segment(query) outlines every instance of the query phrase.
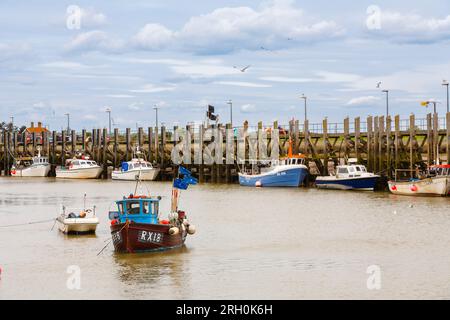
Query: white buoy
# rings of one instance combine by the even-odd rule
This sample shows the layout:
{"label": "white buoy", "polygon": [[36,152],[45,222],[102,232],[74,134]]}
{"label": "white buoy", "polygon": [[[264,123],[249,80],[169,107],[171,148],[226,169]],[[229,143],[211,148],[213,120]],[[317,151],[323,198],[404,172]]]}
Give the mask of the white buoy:
{"label": "white buoy", "polygon": [[172,235],[177,235],[179,232],[179,228],[177,227],[171,227],[169,230],[169,234]]}
{"label": "white buoy", "polygon": [[257,182],[256,180],[255,187],[262,187],[262,184],[260,180],[258,180]]}
{"label": "white buoy", "polygon": [[183,220],[183,225],[188,226],[189,224],[188,220],[186,219]]}
{"label": "white buoy", "polygon": [[187,229],[188,234],[192,235],[195,234],[196,230],[195,225],[190,224]]}

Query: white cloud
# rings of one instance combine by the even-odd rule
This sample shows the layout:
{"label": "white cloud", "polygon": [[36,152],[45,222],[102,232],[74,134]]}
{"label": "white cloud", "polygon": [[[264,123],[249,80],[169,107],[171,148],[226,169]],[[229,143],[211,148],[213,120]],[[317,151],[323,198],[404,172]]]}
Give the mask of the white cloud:
{"label": "white cloud", "polygon": [[77,35],[68,43],[64,46],[65,50],[70,52],[87,51],[101,51],[116,52],[120,51],[124,49],[124,42],[118,39],[115,39],[107,34],[105,31],[94,30],[83,33]]}
{"label": "white cloud", "polygon": [[255,105],[253,104],[245,104],[241,106],[240,109],[242,113],[253,113],[257,111],[255,110],[257,110]]}
{"label": "white cloud", "polygon": [[163,26],[159,24],[152,23],[144,26],[132,39],[132,44],[139,48],[149,50],[159,50],[166,47],[171,43],[174,37],[174,33],[170,30]]}
{"label": "white cloud", "polygon": [[98,12],[94,11],[96,10],[92,8],[81,8],[81,16],[80,20],[81,24],[80,26],[81,28],[86,27],[90,28],[91,27],[96,27],[101,26],[107,23],[107,18],[105,14]]}
{"label": "white cloud", "polygon": [[167,91],[171,91],[175,90],[176,87],[172,85],[168,86],[156,86],[152,84],[147,84],[138,89],[129,90],[130,92],[141,93],[154,93]]}
{"label": "white cloud", "polygon": [[234,81],[216,81],[215,84],[227,85],[234,86],[246,87],[257,88],[265,88],[272,87],[272,85],[263,84],[257,83],[248,82]]}
{"label": "white cloud", "polygon": [[31,53],[31,48],[28,44],[22,43],[0,43],[0,62],[1,62],[21,57],[26,56]]}
{"label": "white cloud", "polygon": [[240,73],[240,71],[230,67],[218,65],[214,65],[199,63],[193,63],[188,65],[184,65],[172,66],[171,69],[175,72],[182,75],[188,76],[192,78],[203,78],[219,76],[226,75],[231,75]]}
{"label": "white cloud", "polygon": [[354,98],[349,101],[348,101],[347,105],[352,106],[363,106],[372,105],[379,101],[380,99],[380,97],[370,96],[364,96],[360,97]]}
{"label": "white cloud", "polygon": [[162,49],[172,46],[199,53],[221,53],[235,51],[243,49],[252,50],[260,50],[262,46],[274,49],[286,48],[300,44],[323,41],[336,38],[344,34],[344,29],[336,24],[336,22],[317,19],[312,18],[296,7],[292,1],[272,1],[256,10],[249,7],[228,7],[220,8],[206,14],[191,17],[180,30],[171,30],[160,24],[150,23],[143,27],[133,38],[132,42],[137,48],[152,50]]}
{"label": "white cloud", "polygon": [[268,76],[264,77],[261,77],[260,80],[275,82],[292,83],[305,83],[315,81],[317,81],[317,79],[309,78],[295,78],[280,76]]}
{"label": "white cloud", "polygon": [[115,98],[133,98],[136,96],[124,94],[108,94],[103,96],[106,96],[104,97]]}
{"label": "white cloud", "polygon": [[301,10],[295,7],[292,1],[273,1],[267,5],[257,10],[247,7],[219,8],[208,14],[192,17],[184,26],[178,34],[178,36],[185,46],[199,52],[209,51],[226,52],[242,49],[256,50],[263,46],[275,49],[288,47],[295,44],[321,41],[337,37],[343,33],[343,29],[333,21],[315,20],[310,18]]}
{"label": "white cloud", "polygon": [[129,110],[136,111],[142,110],[141,109],[141,107],[145,104],[142,102],[134,102],[132,103],[127,106]]}
{"label": "white cloud", "polygon": [[369,30],[371,34],[389,38],[394,41],[402,43],[429,43],[450,40],[450,14],[442,18],[428,17],[424,17],[419,14],[413,13],[386,12],[382,11],[381,14],[381,29]]}

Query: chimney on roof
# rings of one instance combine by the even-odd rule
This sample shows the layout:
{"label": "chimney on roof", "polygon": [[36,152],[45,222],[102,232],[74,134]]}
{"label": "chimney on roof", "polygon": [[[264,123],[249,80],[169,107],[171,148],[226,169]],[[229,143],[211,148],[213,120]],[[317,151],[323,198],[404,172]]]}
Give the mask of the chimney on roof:
{"label": "chimney on roof", "polygon": [[38,128],[41,128],[42,126],[42,122],[38,122]]}
{"label": "chimney on roof", "polygon": [[34,128],[34,122],[31,122],[31,128]]}

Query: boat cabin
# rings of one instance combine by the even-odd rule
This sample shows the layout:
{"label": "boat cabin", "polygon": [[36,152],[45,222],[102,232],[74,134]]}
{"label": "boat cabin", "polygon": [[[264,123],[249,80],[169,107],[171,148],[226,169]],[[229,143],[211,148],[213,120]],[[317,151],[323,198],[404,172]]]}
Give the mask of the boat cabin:
{"label": "boat cabin", "polygon": [[117,207],[117,211],[113,211],[109,212],[109,216],[110,220],[118,219],[120,223],[125,223],[127,220],[138,223],[154,224],[158,224],[159,210],[159,203],[162,197],[156,197],[136,196],[130,195],[127,199],[125,196],[122,200],[116,201]]}
{"label": "boat cabin", "polygon": [[139,159],[134,159],[131,161],[122,163],[121,170],[124,172],[129,171],[134,169],[147,168],[152,168],[151,164],[142,159],[138,160]]}
{"label": "boat cabin", "polygon": [[358,177],[363,175],[368,172],[367,171],[366,167],[363,165],[352,164],[350,165],[337,166],[336,171],[336,177],[341,178],[345,178]]}
{"label": "boat cabin", "polygon": [[446,164],[448,165],[434,165],[429,167],[428,170],[428,176],[432,177],[435,176],[450,176],[450,164]]}
{"label": "boat cabin", "polygon": [[97,166],[97,164],[95,161],[91,160],[73,159],[68,159],[66,162],[66,167],[70,168],[75,167],[90,167]]}

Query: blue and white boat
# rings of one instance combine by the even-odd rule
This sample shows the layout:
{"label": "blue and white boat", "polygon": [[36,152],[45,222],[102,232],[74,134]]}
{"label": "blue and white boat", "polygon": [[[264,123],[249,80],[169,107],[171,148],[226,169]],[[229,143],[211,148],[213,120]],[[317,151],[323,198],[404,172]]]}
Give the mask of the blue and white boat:
{"label": "blue and white boat", "polygon": [[337,166],[335,175],[325,176],[320,176],[316,178],[316,187],[321,188],[327,189],[350,190],[362,190],[373,191],[380,176],[369,172],[367,172],[366,166],[357,164],[355,159],[349,159],[349,164],[345,165]]}
{"label": "blue and white boat", "polygon": [[305,163],[304,157],[300,156],[290,156],[284,159],[269,161],[270,167],[253,168],[249,173],[239,173],[239,182],[241,186],[264,187],[299,187],[303,182],[308,173],[308,169]]}

